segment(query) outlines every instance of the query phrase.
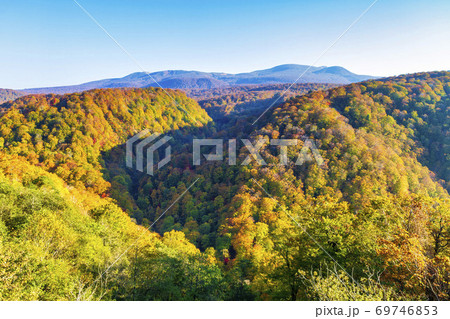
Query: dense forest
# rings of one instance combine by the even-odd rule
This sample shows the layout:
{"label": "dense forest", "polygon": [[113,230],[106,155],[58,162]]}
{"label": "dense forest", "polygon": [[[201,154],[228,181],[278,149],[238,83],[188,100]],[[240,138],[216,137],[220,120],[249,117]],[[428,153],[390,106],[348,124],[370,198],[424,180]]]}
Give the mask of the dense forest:
{"label": "dense forest", "polygon": [[20,91],[8,89],[0,89],[0,103],[2,103],[13,100],[24,95],[26,94]]}
{"label": "dense forest", "polygon": [[296,83],[298,84],[281,84],[259,85],[236,86],[230,87],[211,89],[193,89],[185,90],[187,94],[198,102],[208,113],[215,121],[220,120],[227,119],[231,116],[240,116],[243,114],[254,114],[268,107],[273,103],[280,104],[287,99],[294,96],[301,95],[315,91],[338,86],[334,84]]}
{"label": "dense forest", "polygon": [[[214,122],[206,112],[211,107],[223,108],[221,116],[231,115],[238,104],[245,111],[246,103],[273,98],[280,90],[249,88],[223,94],[202,92],[196,96],[203,108],[180,91],[167,90],[172,99],[161,89],[110,89],[63,95],[31,95],[0,105],[0,300],[387,300],[450,300],[450,215],[449,176],[450,72],[432,72],[369,81],[338,87],[296,87],[287,101],[275,106],[253,125],[263,109],[246,112],[228,122]],[[171,163],[150,176],[125,167],[125,140],[145,128],[173,136]],[[237,165],[228,165],[227,161],[205,162],[198,166],[192,164],[192,139],[204,138],[245,139],[261,146],[260,153],[268,164],[261,166],[254,160],[241,165],[250,152],[238,142]],[[313,140],[324,162],[306,160],[300,165],[294,164],[306,143]],[[270,140],[283,138],[301,141],[288,149],[288,165],[279,165],[280,148],[270,145]]]}

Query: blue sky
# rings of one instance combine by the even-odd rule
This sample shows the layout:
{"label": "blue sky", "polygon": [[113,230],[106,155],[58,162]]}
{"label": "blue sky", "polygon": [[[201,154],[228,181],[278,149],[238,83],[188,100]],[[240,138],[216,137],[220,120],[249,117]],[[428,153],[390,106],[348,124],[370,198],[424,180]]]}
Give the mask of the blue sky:
{"label": "blue sky", "polygon": [[[374,0],[310,0],[247,1],[147,0],[122,1],[110,0],[78,0],[131,54],[149,72],[170,69],[180,69],[237,73],[266,68],[285,63],[311,64]],[[46,0],[14,1],[0,0],[0,88],[24,88],[75,84],[98,79],[123,76],[141,70],[116,45],[72,0]],[[340,65],[356,73],[385,76],[421,71],[450,70],[450,0],[380,0],[316,65]]]}

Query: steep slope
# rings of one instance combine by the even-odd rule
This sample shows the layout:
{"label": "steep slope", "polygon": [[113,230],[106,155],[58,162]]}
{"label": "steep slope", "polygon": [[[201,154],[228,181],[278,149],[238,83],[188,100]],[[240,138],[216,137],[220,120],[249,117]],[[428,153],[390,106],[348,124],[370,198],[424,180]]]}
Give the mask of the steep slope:
{"label": "steep slope", "polygon": [[[413,128],[405,125],[390,115],[391,102],[383,92],[387,92],[385,86],[402,87],[405,76],[381,81],[372,81],[316,92],[289,100],[262,118],[257,127],[252,126],[252,118],[238,120],[235,127],[228,127],[212,137],[228,139],[251,139],[252,143],[262,139],[261,155],[269,164],[261,167],[253,161],[246,165],[240,165],[249,153],[240,142],[236,167],[223,162],[210,162],[196,167],[188,163],[193,156],[185,151],[174,155],[171,164],[152,177],[142,175],[137,182],[124,184],[133,196],[136,206],[132,214],[140,222],[153,225],[160,234],[172,230],[183,231],[190,240],[203,250],[214,247],[230,269],[249,282],[249,287],[255,298],[268,299],[331,299],[335,300],[406,299],[448,299],[450,295],[449,282],[450,196],[421,159],[421,146]],[[429,87],[438,78],[446,83],[447,72],[409,75],[414,88],[405,94],[411,102],[418,98],[416,89]],[[324,161],[321,165],[312,159],[300,165],[293,165],[306,143],[306,138],[314,141]],[[279,165],[280,149],[269,145],[270,139],[298,139],[298,145],[289,148],[287,166]],[[161,209],[195,177],[199,180],[182,202],[161,218]],[[446,98],[444,85],[435,85],[434,95]],[[441,116],[440,126],[445,130],[447,120]],[[443,107],[436,108],[436,112],[446,112]],[[350,278],[341,268],[352,273]],[[330,285],[336,285],[337,289],[329,289]]]}
{"label": "steep slope", "polygon": [[105,192],[109,186],[102,176],[102,155],[113,148],[126,142],[127,138],[144,129],[160,133],[185,127],[200,127],[207,123],[210,119],[204,110],[200,108],[196,102],[187,98],[182,92],[170,91],[171,98],[160,89],[121,89],[95,90],[71,95],[31,95],[0,105],[1,112],[0,117],[0,148],[8,153],[23,156],[32,164],[42,166],[47,170],[55,173],[69,183],[77,187],[86,187],[100,194]]}
{"label": "steep slope", "polygon": [[[157,81],[163,88],[182,89],[204,89],[219,88],[238,85],[250,85],[273,84],[292,83],[296,81],[299,83],[321,83],[344,84],[363,81],[374,77],[363,75],[357,75],[341,67],[311,67],[303,65],[287,64],[268,69],[246,73],[232,74],[212,72],[211,73],[195,71],[174,70],[155,72],[147,74],[143,72],[137,72],[121,78],[108,79],[90,82],[78,85],[57,87],[27,89],[22,91],[29,94],[32,93],[56,93],[60,94],[76,92],[99,88],[135,87],[140,88],[152,86],[157,87]],[[303,73],[303,77],[299,78]]]}
{"label": "steep slope", "polygon": [[[411,148],[417,154],[420,161],[436,174],[437,178],[441,180],[447,189],[450,189],[450,72],[431,72],[407,75],[394,78],[389,78],[379,81],[366,82],[360,85],[353,85],[332,90],[326,95],[326,101],[343,115],[349,118],[350,122],[355,128],[362,129],[377,135],[382,135],[393,143],[401,145],[407,151]],[[394,127],[399,127],[402,131],[396,135]],[[402,145],[406,140],[409,145]]]}
{"label": "steep slope", "polygon": [[[215,260],[214,252],[202,253],[179,232],[169,232],[162,237],[136,224],[107,196],[99,196],[107,186],[104,176],[102,157],[136,131],[147,128],[162,132],[180,128],[201,127],[210,120],[204,111],[193,101],[180,92],[169,92],[177,101],[177,106],[159,89],[99,90],[63,96],[29,96],[1,106],[0,123],[0,300],[130,300],[134,299],[169,300],[212,300],[232,298],[235,294],[233,285],[224,285],[223,275]],[[193,118],[187,116],[184,110],[191,111]],[[239,283],[236,289],[243,290]]]}
{"label": "steep slope", "polygon": [[[27,163],[23,159],[0,153],[0,300],[57,300],[142,299],[223,299],[227,290],[221,286],[221,273],[213,258],[203,254],[185,239],[183,233],[171,232],[161,237],[133,223],[125,213],[110,200],[69,186],[57,176]],[[136,271],[139,271],[139,282],[144,284],[147,292],[145,296],[140,295],[139,288],[136,284]],[[195,274],[186,278],[185,273],[195,269]]]}

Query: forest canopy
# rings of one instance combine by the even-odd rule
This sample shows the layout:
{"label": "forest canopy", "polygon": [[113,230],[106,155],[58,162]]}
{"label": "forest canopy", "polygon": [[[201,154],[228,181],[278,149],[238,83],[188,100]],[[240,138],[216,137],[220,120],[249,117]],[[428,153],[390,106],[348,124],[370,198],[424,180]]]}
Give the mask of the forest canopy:
{"label": "forest canopy", "polygon": [[[249,88],[199,104],[179,91],[156,89],[104,89],[64,95],[29,95],[0,105],[0,300],[434,300],[450,300],[450,202],[449,147],[450,72],[431,72],[363,82],[339,87],[319,86],[303,90],[270,110],[253,126],[261,110],[243,112],[229,120],[213,121],[205,110],[212,107],[224,117],[268,97]],[[205,162],[199,166],[192,165],[192,144],[193,138],[210,138],[263,140],[261,152],[268,165],[262,167],[253,161],[245,165],[230,166],[226,162]],[[174,137],[171,163],[150,176],[125,167],[125,140],[146,128]],[[307,140],[314,141],[324,162],[307,161],[301,165],[293,164]],[[279,148],[270,146],[270,139],[298,139],[298,145],[289,148],[290,165],[279,165]],[[249,155],[245,147],[238,147],[237,156],[241,160]]]}

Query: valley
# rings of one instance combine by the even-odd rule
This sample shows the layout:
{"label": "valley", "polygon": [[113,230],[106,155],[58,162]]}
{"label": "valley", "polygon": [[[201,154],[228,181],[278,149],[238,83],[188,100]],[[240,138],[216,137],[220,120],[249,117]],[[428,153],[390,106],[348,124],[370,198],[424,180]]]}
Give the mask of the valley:
{"label": "valley", "polygon": [[[0,300],[450,300],[450,72],[418,73],[383,79],[362,78],[338,68],[317,68],[306,83],[289,84],[292,66],[236,76],[196,74],[194,83],[178,73],[166,74],[167,91],[148,86],[146,76],[133,74],[132,89],[119,81],[54,90],[28,91],[26,97],[7,91],[0,109]],[[192,164],[192,140],[200,138],[263,140],[260,152],[268,164],[228,165],[226,161],[204,162],[198,166]],[[170,162],[151,176],[125,166],[125,144],[127,139],[145,129],[171,136],[172,157]],[[272,139],[295,139],[302,142],[289,148],[288,159],[294,162],[308,138],[314,141],[324,161],[323,166],[309,160],[301,165],[278,165],[280,149],[269,145]],[[236,150],[239,163],[250,154],[241,144]],[[275,105],[255,122],[275,100]]]}

